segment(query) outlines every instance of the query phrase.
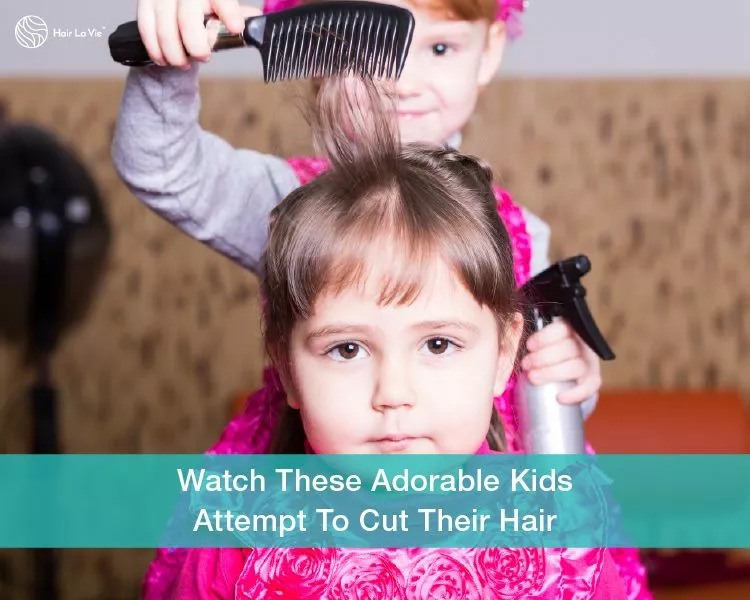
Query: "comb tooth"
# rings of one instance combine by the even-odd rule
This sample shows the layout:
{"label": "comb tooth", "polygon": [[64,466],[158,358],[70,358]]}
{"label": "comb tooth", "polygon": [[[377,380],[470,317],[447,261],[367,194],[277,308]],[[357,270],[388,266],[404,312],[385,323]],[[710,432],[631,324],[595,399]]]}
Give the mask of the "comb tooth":
{"label": "comb tooth", "polygon": [[280,42],[284,44],[284,49],[279,53],[278,68],[278,76],[281,80],[284,76],[284,65],[286,64],[289,48],[289,23],[283,21],[279,28],[279,34]]}
{"label": "comb tooth", "polygon": [[395,35],[391,42],[390,46],[389,67],[389,73],[393,74],[396,66],[398,51],[396,40],[396,36]]}
{"label": "comb tooth", "polygon": [[322,77],[324,75],[326,67],[326,62],[328,58],[328,51],[330,39],[330,34],[331,26],[333,15],[329,13],[328,16],[328,24],[322,28],[321,35],[325,35],[325,43],[320,62],[318,76]]}
{"label": "comb tooth", "polygon": [[339,46],[338,33],[338,20],[340,17],[340,13],[337,13],[335,23],[333,21],[331,27],[329,34],[332,38],[332,42],[326,64],[326,77],[332,77],[335,66],[335,62],[337,50]]}
{"label": "comb tooth", "polygon": [[365,46],[362,59],[361,70],[361,76],[365,77],[369,76],[369,65],[371,44],[372,20],[371,16],[365,12],[365,25],[366,29],[365,40]]}
{"label": "comb tooth", "polygon": [[298,34],[299,38],[299,48],[297,66],[298,76],[304,76],[307,61],[309,57],[306,51],[307,33],[307,29],[309,17],[306,15],[304,20],[301,24],[301,30]]}
{"label": "comb tooth", "polygon": [[362,55],[364,52],[364,44],[362,38],[364,34],[365,24],[364,16],[361,12],[357,12],[357,23],[359,31],[357,34],[357,52],[354,60],[353,71],[355,75],[359,75],[362,68]]}
{"label": "comb tooth", "polygon": [[308,14],[306,15],[303,27],[302,35],[302,39],[300,51],[300,55],[303,59],[300,63],[300,76],[307,78],[309,71],[309,67],[311,59],[310,52],[311,46],[311,42],[309,24],[310,19]]}
{"label": "comb tooth", "polygon": [[296,73],[298,78],[304,75],[306,58],[305,52],[306,30],[306,26],[307,16],[304,20],[300,17],[298,24],[297,39],[298,49],[297,54],[297,58],[295,66]]}
{"label": "comb tooth", "polygon": [[381,67],[382,63],[381,59],[382,55],[383,45],[381,37],[382,15],[378,15],[378,17],[375,35],[375,51],[373,54],[373,59],[372,63],[373,67],[373,76],[378,78],[382,77],[382,71]]}
{"label": "comb tooth", "polygon": [[[378,77],[383,78],[386,72],[386,63],[388,56],[386,43],[387,43],[390,27],[390,19],[385,19],[384,29],[383,30],[382,35],[378,42],[379,49],[378,54]],[[381,16],[381,24],[383,20]]]}
{"label": "comb tooth", "polygon": [[369,74],[367,70],[370,52],[372,21],[370,16],[366,11],[363,16],[363,24],[367,29],[367,33],[364,40],[364,49],[361,63],[360,64],[360,74],[362,78]]}
{"label": "comb tooth", "polygon": [[359,23],[358,18],[358,14],[355,12],[352,17],[351,31],[352,43],[350,48],[350,52],[348,56],[348,72],[351,76],[356,73],[357,65],[357,58],[361,42],[356,32]]}
{"label": "comb tooth", "polygon": [[278,47],[277,57],[275,62],[276,68],[275,79],[278,81],[281,77],[285,56],[282,46],[286,40],[286,24],[282,21],[280,24],[279,22],[277,49]]}
{"label": "comb tooth", "polygon": [[337,12],[334,20],[329,31],[329,35],[332,39],[332,43],[330,49],[330,53],[327,58],[325,68],[327,78],[332,75],[335,68],[335,61],[339,44],[338,27],[338,22],[340,18],[340,12]]}
{"label": "comb tooth", "polygon": [[368,71],[373,79],[377,78],[377,57],[379,52],[380,18],[378,14],[373,14],[373,18],[371,22],[372,38],[372,49],[368,63]]}
{"label": "comb tooth", "polygon": [[296,45],[296,36],[298,24],[298,19],[296,19],[292,22],[290,22],[289,29],[290,36],[292,40],[292,49],[289,54],[285,71],[286,75],[285,79],[291,79],[294,75],[296,64],[296,57],[294,52]]}
{"label": "comb tooth", "polygon": [[285,68],[285,79],[290,79],[293,75],[296,61],[295,59],[294,48],[296,45],[296,20],[294,21],[290,21],[288,29],[292,48],[287,57]]}
{"label": "comb tooth", "polygon": [[343,70],[347,67],[344,63],[344,59],[346,47],[345,46],[345,41],[349,39],[347,36],[347,27],[349,23],[349,16],[348,11],[343,15],[343,23],[339,32],[342,42],[339,49],[338,57],[337,72],[337,76],[341,77]]}
{"label": "comb tooth", "polygon": [[331,39],[331,43],[325,58],[325,63],[323,66],[323,75],[327,77],[331,76],[333,68],[333,64],[335,59],[336,49],[338,44],[336,27],[335,25],[337,14],[332,14],[329,22],[328,35]]}
{"label": "comb tooth", "polygon": [[382,18],[380,15],[376,15],[378,20],[375,23],[375,30],[373,38],[373,50],[371,60],[371,74],[373,78],[378,78],[379,56],[382,46],[381,34]]}
{"label": "comb tooth", "polygon": [[348,47],[346,66],[346,75],[352,75],[356,70],[357,51],[360,45],[360,41],[356,32],[359,16],[357,9],[353,8],[349,14],[349,21],[350,31],[349,29],[350,43]]}
{"label": "comb tooth", "polygon": [[392,20],[390,18],[387,23],[387,35],[384,39],[383,62],[383,71],[385,76],[390,78],[392,75],[390,70],[389,65],[391,58],[391,51],[388,42],[391,38],[395,37],[395,28]]}
{"label": "comb tooth", "polygon": [[349,11],[347,14],[347,23],[350,27],[349,38],[349,42],[347,50],[346,64],[345,71],[346,75],[350,75],[352,71],[352,54],[355,48],[356,44],[355,38],[353,32],[356,22],[356,15]]}
{"label": "comb tooth", "polygon": [[310,39],[310,60],[308,64],[307,78],[311,77],[314,75],[316,60],[317,62],[317,48],[320,43],[320,37],[318,34],[317,21],[314,17],[311,20],[309,33]]}
{"label": "comb tooth", "polygon": [[404,67],[404,60],[406,47],[404,42],[399,43],[395,43],[394,56],[394,69],[396,77],[400,77]]}
{"label": "comb tooth", "polygon": [[310,68],[312,58],[311,54],[312,38],[310,26],[310,18],[308,14],[305,19],[304,30],[304,41],[306,42],[303,46],[301,52],[303,52],[305,57],[304,68],[304,77],[309,78]]}
{"label": "comb tooth", "polygon": [[317,72],[320,54],[320,47],[322,35],[321,27],[317,21],[313,23],[313,35],[317,38],[317,42],[315,50],[313,53],[313,62],[311,68],[311,73],[313,77],[317,76]]}
{"label": "comb tooth", "polygon": [[358,41],[357,46],[357,50],[354,68],[354,72],[358,74],[361,72],[362,59],[363,51],[363,36],[365,21],[362,14],[358,12],[358,17],[360,17],[359,28],[359,33],[357,37]]}
{"label": "comb tooth", "polygon": [[274,47],[275,51],[273,63],[273,80],[275,81],[278,79],[280,64],[283,59],[283,54],[281,51],[281,46],[283,42],[283,23],[281,22],[275,24],[273,34],[275,37]]}
{"label": "comb tooth", "polygon": [[281,46],[284,40],[284,23],[282,22],[278,24],[278,28],[276,34],[277,38],[276,45],[276,57],[274,63],[274,81],[277,81],[279,79],[284,58],[284,54],[281,50]]}
{"label": "comb tooth", "polygon": [[276,23],[274,22],[271,26],[271,32],[269,46],[269,52],[267,60],[267,68],[269,81],[275,81],[275,73],[276,69],[275,62],[275,56],[278,54],[276,40]]}
{"label": "comb tooth", "polygon": [[286,35],[285,44],[284,59],[280,76],[282,80],[286,80],[288,77],[289,68],[292,61],[289,52],[289,47],[292,40],[292,21],[286,21],[285,34]]}
{"label": "comb tooth", "polygon": [[294,77],[296,68],[299,62],[296,53],[299,30],[299,18],[297,17],[290,25],[290,29],[292,40],[292,47],[288,59],[288,65],[286,73],[287,78]]}
{"label": "comb tooth", "polygon": [[340,78],[346,71],[347,66],[345,62],[346,51],[349,44],[348,30],[349,20],[349,13],[347,10],[343,16],[342,28],[340,34],[342,38],[347,43],[342,42],[340,49],[337,71],[337,74]]}
{"label": "comb tooth", "polygon": [[347,10],[342,36],[344,34],[347,41],[345,46],[342,46],[341,58],[342,66],[342,75],[349,75],[351,71],[351,61],[353,49],[356,44],[354,36],[354,19],[351,10]]}
{"label": "comb tooth", "polygon": [[[393,77],[397,74],[395,72],[397,66],[399,50],[399,45],[397,41],[397,37],[395,34],[390,41],[389,48],[388,67],[389,77]],[[394,21],[394,29],[398,29],[398,23]]]}
{"label": "comb tooth", "polygon": [[339,11],[333,33],[335,40],[332,46],[332,52],[330,61],[328,67],[328,74],[330,77],[333,73],[335,68],[336,56],[343,52],[343,41],[340,41],[340,24],[342,17],[342,13]]}

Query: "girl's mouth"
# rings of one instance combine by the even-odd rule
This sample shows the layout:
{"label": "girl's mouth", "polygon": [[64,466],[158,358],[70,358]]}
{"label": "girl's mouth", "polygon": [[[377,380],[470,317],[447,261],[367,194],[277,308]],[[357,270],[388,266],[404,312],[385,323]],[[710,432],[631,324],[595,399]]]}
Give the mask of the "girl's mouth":
{"label": "girl's mouth", "polygon": [[388,436],[375,440],[375,442],[383,453],[390,453],[403,452],[413,445],[414,442],[421,438],[403,435],[395,435],[393,436]]}
{"label": "girl's mouth", "polygon": [[397,113],[399,119],[410,120],[419,118],[425,115],[427,111],[405,111],[399,110]]}

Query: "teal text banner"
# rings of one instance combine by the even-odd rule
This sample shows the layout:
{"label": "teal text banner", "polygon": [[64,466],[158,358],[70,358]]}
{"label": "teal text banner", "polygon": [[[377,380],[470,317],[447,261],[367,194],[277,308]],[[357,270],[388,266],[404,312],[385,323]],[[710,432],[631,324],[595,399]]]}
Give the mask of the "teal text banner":
{"label": "teal text banner", "polygon": [[154,455],[1,455],[0,460],[0,547],[114,548],[157,547],[517,547],[750,548],[750,455],[614,455],[580,456],[484,455],[470,456]]}

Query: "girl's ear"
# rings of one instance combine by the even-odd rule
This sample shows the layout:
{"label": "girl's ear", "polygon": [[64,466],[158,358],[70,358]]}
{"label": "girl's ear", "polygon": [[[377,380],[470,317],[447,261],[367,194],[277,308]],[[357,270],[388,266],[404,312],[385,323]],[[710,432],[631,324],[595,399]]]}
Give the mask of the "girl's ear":
{"label": "girl's ear", "polygon": [[524,320],[523,316],[520,312],[515,314],[513,318],[508,325],[504,333],[504,337],[501,341],[502,345],[499,355],[499,359],[495,385],[493,392],[495,396],[500,396],[504,391],[515,367],[518,350],[524,327]]}
{"label": "girl's ear", "polygon": [[301,406],[301,403],[295,387],[289,379],[291,379],[287,376],[280,376],[285,393],[287,405],[292,409],[299,410]]}
{"label": "girl's ear", "polygon": [[488,27],[487,42],[482,54],[478,72],[477,83],[479,87],[487,86],[499,69],[502,60],[506,42],[506,33],[503,21],[497,21]]}
{"label": "girl's ear", "polygon": [[283,365],[272,356],[271,363],[276,369],[285,394],[287,404],[291,409],[299,410],[301,403],[292,380],[291,371],[291,365]]}
{"label": "girl's ear", "polygon": [[301,404],[297,396],[289,389],[286,393],[286,397],[287,405],[291,408],[296,410],[300,410]]}

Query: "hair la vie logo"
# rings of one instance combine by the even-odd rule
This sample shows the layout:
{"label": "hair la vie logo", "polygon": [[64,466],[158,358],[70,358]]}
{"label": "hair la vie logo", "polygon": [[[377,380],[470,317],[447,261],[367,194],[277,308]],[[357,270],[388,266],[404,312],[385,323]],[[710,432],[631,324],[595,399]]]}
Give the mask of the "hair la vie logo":
{"label": "hair la vie logo", "polygon": [[25,48],[32,49],[41,47],[47,41],[48,35],[48,28],[46,22],[41,17],[34,15],[28,15],[23,17],[16,23],[15,30],[15,37],[18,44]]}
{"label": "hair la vie logo", "polygon": [[49,29],[47,24],[43,18],[35,15],[28,15],[19,19],[15,27],[15,37],[18,44],[24,48],[33,49],[41,47],[47,40],[50,33],[53,38],[103,38],[105,27],[90,27],[83,29],[69,29],[55,28]]}

